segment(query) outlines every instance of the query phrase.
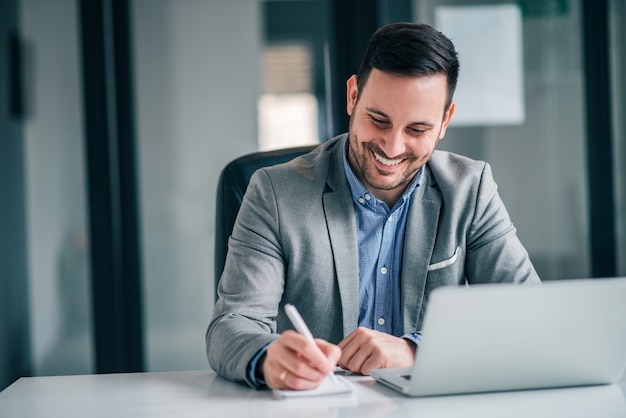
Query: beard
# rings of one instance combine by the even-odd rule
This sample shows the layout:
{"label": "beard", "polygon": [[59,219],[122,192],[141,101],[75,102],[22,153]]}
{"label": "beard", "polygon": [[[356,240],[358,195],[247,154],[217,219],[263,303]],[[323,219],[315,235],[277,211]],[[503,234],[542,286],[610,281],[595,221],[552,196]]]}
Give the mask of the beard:
{"label": "beard", "polygon": [[357,177],[367,187],[382,190],[393,190],[405,186],[410,182],[421,166],[417,164],[418,158],[411,154],[406,153],[392,158],[394,159],[401,158],[405,168],[399,171],[395,172],[386,171],[376,166],[374,154],[375,153],[387,159],[392,159],[384,153],[378,146],[370,143],[359,143],[358,138],[355,133],[351,133],[350,136],[349,154],[353,157],[348,160],[353,162],[353,169]]}

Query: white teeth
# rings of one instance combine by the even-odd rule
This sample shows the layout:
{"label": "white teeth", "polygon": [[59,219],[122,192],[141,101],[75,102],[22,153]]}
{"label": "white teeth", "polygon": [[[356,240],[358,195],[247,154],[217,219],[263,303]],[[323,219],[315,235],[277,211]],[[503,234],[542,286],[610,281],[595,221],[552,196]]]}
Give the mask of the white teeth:
{"label": "white teeth", "polygon": [[373,153],[377,161],[378,161],[386,165],[391,166],[399,164],[401,161],[402,163],[402,159],[396,159],[390,160],[392,159],[387,159],[381,156],[376,153]]}

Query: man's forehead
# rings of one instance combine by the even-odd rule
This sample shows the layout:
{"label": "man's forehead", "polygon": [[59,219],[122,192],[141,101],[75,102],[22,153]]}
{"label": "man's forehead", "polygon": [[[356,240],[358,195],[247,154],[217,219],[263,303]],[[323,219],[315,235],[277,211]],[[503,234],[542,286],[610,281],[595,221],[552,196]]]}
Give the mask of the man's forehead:
{"label": "man's forehead", "polygon": [[[439,118],[445,107],[447,92],[447,78],[441,74],[418,76],[397,75],[379,72],[378,74],[371,74],[362,92],[359,102],[363,109],[383,116],[390,117],[397,113],[410,114],[413,109],[416,113],[416,117],[427,109],[433,109]],[[418,117],[416,123],[423,118]]]}

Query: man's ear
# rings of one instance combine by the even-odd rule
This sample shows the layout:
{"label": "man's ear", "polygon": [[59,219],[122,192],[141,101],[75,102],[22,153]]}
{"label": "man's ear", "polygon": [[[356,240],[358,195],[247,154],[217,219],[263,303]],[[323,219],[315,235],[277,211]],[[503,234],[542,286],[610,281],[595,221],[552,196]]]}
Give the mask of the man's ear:
{"label": "man's ear", "polygon": [[358,97],[358,93],[357,76],[353,74],[347,81],[346,86],[347,84],[347,114],[351,116]]}
{"label": "man's ear", "polygon": [[443,118],[441,131],[438,139],[441,140],[445,135],[448,126],[453,114],[454,114],[455,108],[455,103],[453,100],[450,105],[448,109],[445,113]]}

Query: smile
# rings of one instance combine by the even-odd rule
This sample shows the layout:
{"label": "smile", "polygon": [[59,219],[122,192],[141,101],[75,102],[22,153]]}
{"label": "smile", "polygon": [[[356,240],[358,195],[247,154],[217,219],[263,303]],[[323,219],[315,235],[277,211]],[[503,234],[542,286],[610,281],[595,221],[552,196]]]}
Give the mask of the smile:
{"label": "smile", "polygon": [[385,158],[374,152],[373,153],[373,154],[376,160],[385,165],[389,166],[393,166],[398,164],[402,162],[404,160],[401,158],[393,159],[389,159]]}

